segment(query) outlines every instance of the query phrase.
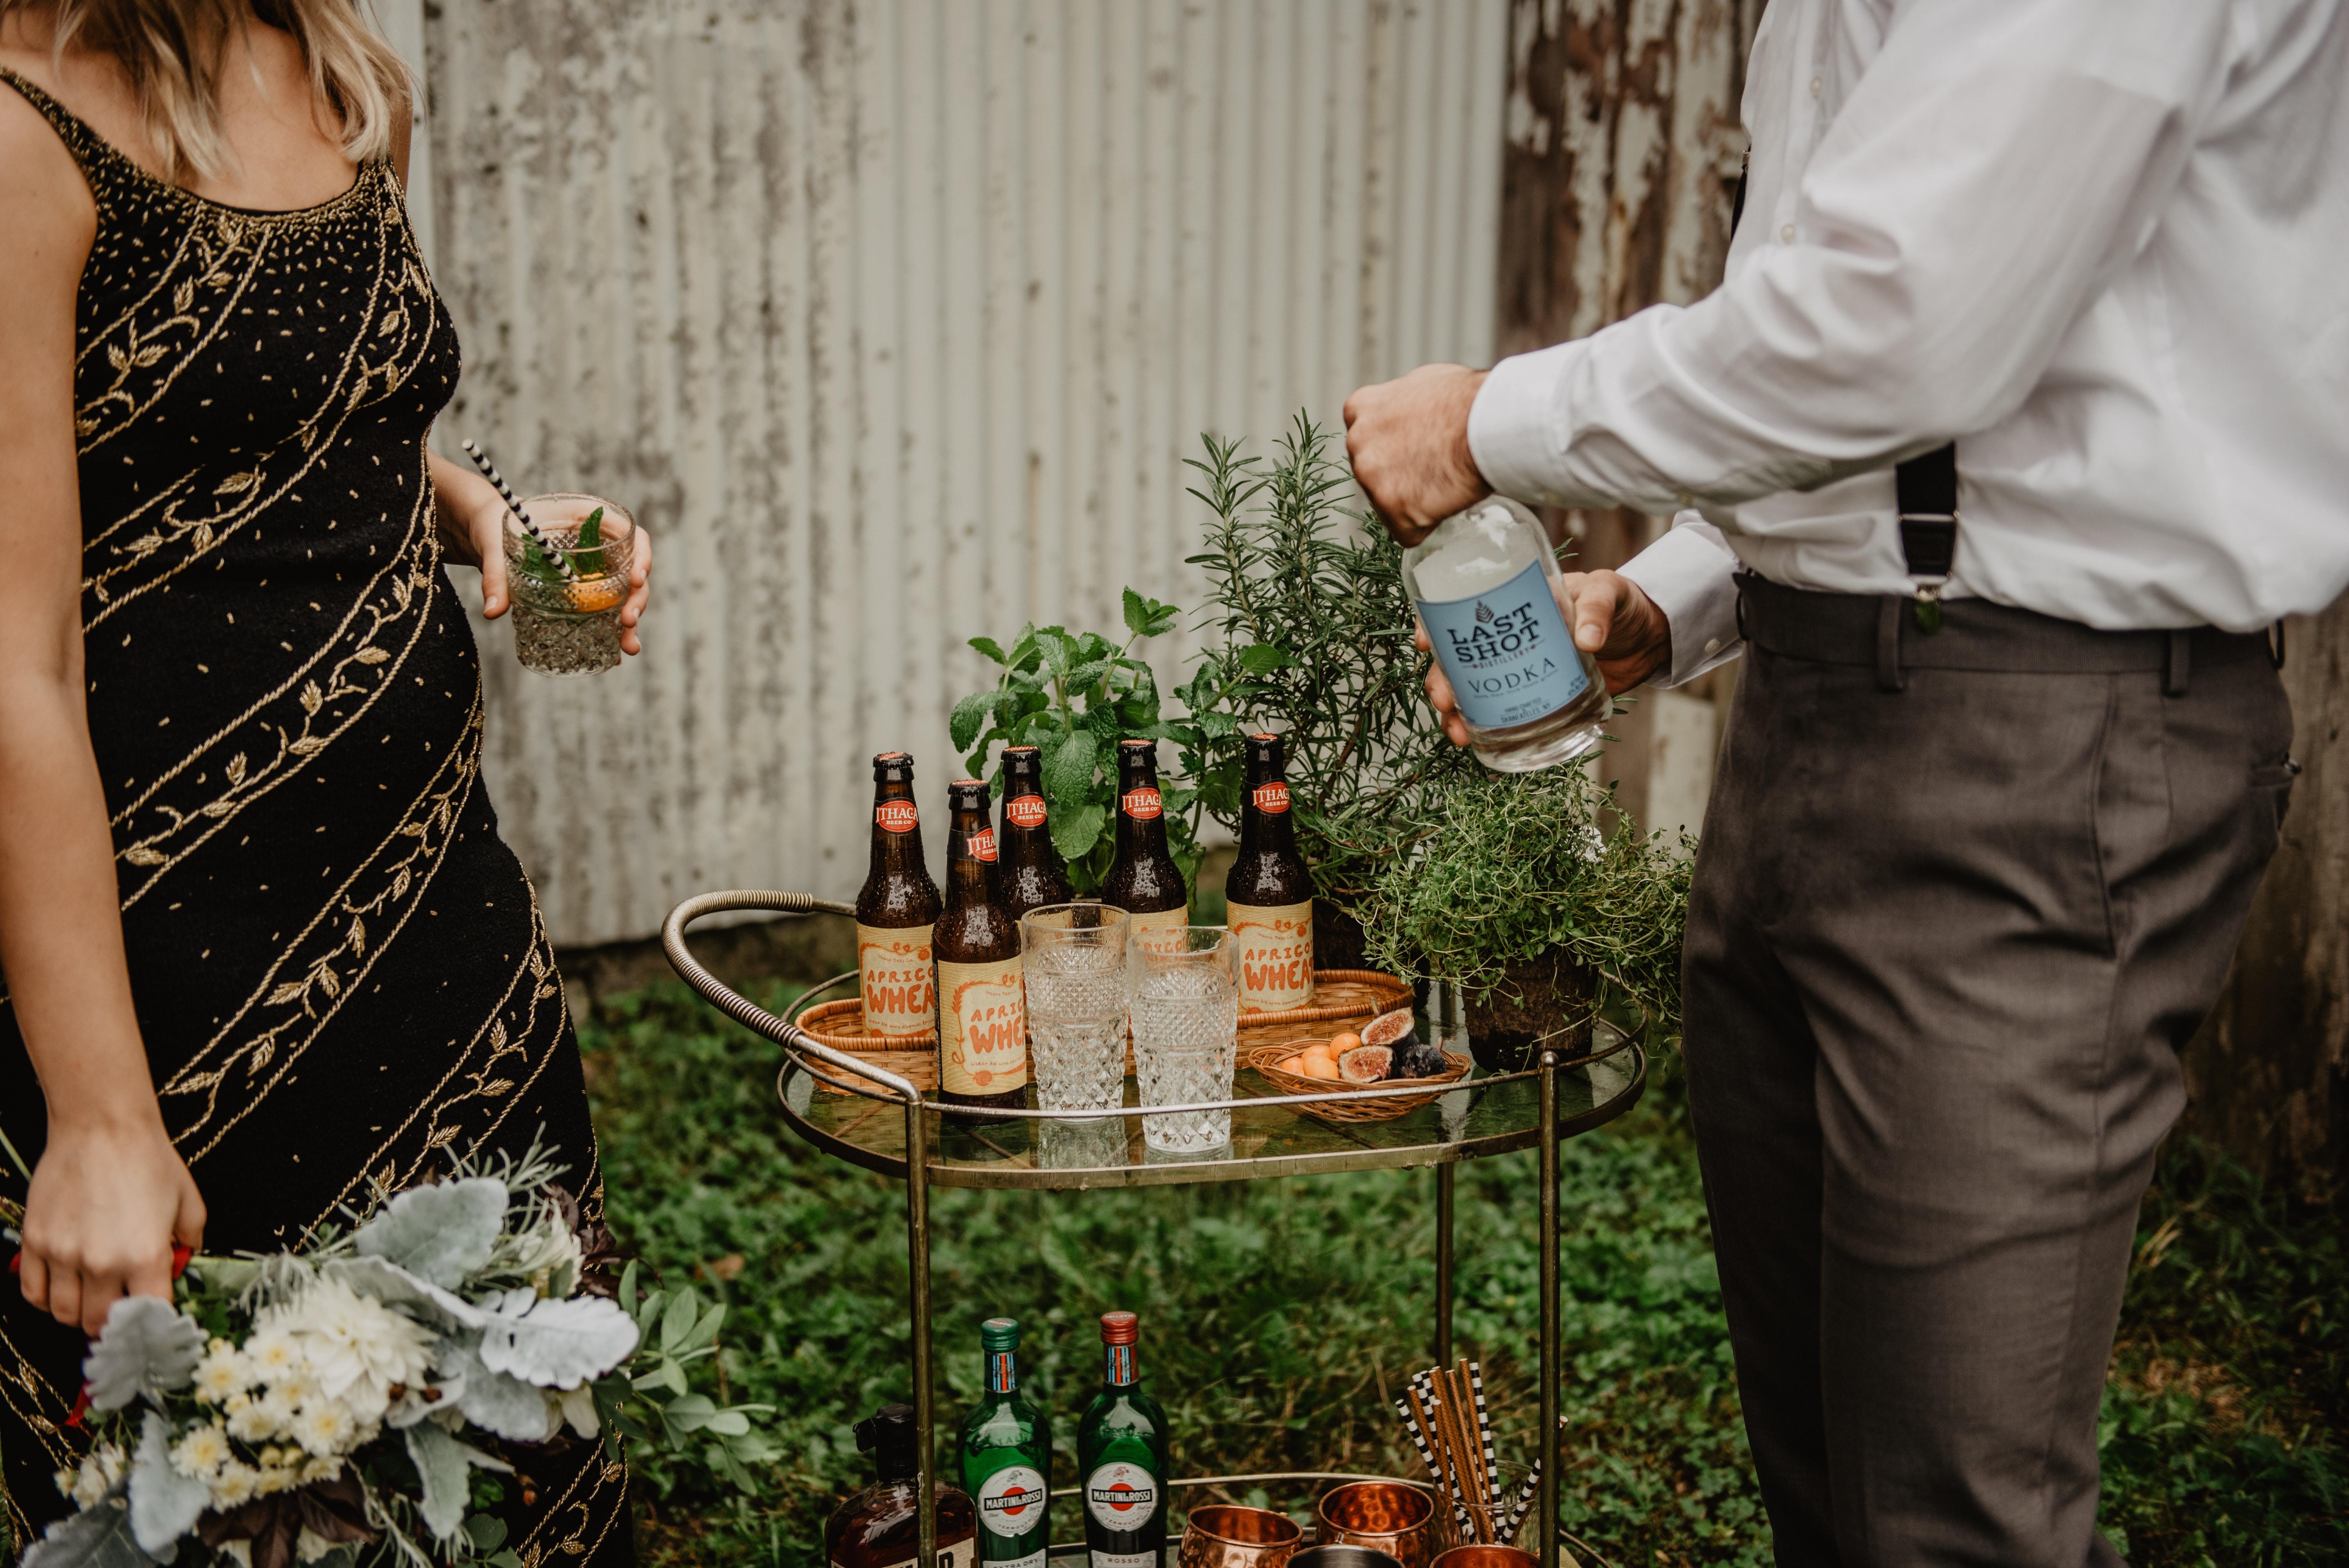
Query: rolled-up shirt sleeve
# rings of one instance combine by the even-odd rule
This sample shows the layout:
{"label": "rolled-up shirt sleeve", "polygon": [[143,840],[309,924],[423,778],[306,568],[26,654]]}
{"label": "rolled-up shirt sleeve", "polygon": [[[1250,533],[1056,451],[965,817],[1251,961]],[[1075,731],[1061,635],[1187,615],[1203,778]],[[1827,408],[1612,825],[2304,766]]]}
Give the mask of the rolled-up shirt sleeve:
{"label": "rolled-up shirt sleeve", "polygon": [[1476,463],[1496,491],[1538,503],[1670,512],[1702,501],[1724,506],[1878,469],[1998,422],[2031,395],[2083,304],[2148,237],[2226,67],[2228,5],[2209,0],[1912,0],[1827,129],[1793,194],[1755,191],[1723,287],[1692,306],[1654,305],[1587,337],[1503,361],[1483,385],[1471,415],[1468,438]]}
{"label": "rolled-up shirt sleeve", "polygon": [[1743,646],[1737,623],[1737,593],[1733,578],[1739,562],[1717,529],[1692,510],[1677,516],[1671,530],[1621,569],[1621,574],[1636,583],[1666,616],[1672,632],[1672,657],[1669,678],[1652,679],[1650,684],[1664,687],[1677,686],[1740,655]]}

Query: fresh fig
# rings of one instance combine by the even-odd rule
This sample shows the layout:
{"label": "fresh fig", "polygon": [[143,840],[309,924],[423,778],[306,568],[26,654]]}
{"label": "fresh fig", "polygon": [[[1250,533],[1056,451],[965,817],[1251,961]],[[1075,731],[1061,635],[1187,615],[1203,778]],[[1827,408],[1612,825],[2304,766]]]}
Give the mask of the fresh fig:
{"label": "fresh fig", "polygon": [[1413,1038],[1409,1045],[1396,1051],[1389,1076],[1390,1079],[1412,1079],[1438,1077],[1448,1071],[1450,1064],[1445,1053],[1437,1046]]}
{"label": "fresh fig", "polygon": [[1338,1058],[1338,1073],[1342,1079],[1355,1084],[1372,1084],[1381,1082],[1388,1077],[1395,1053],[1387,1046],[1364,1044],[1347,1051]]}
{"label": "fresh fig", "polygon": [[1361,1037],[1365,1044],[1386,1046],[1400,1053],[1418,1042],[1413,1013],[1408,1006],[1376,1016],[1361,1029]]}

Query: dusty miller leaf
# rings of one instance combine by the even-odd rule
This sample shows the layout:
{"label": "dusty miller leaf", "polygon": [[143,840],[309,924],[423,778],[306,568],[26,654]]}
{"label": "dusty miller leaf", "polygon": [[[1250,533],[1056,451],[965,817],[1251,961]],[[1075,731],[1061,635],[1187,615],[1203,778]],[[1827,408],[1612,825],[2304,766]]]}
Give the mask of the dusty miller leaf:
{"label": "dusty miller leaf", "polygon": [[126,1511],[119,1503],[109,1501],[49,1525],[43,1540],[30,1547],[22,1561],[22,1568],[150,1568],[159,1561],[137,1545]]}
{"label": "dusty miller leaf", "polygon": [[427,1422],[409,1429],[406,1435],[407,1450],[421,1480],[420,1514],[437,1539],[452,1540],[461,1527],[470,1501],[466,1446],[438,1423]]}
{"label": "dusty miller leaf", "polygon": [[102,1410],[122,1409],[143,1392],[157,1399],[163,1391],[185,1387],[204,1350],[205,1337],[202,1327],[166,1302],[152,1297],[132,1296],[118,1300],[83,1367],[94,1408]]}
{"label": "dusty miller leaf", "polygon": [[361,1256],[380,1257],[433,1284],[453,1289],[487,1263],[502,1224],[509,1196],[503,1184],[485,1176],[401,1191],[353,1238]]}
{"label": "dusty miller leaf", "polygon": [[542,1387],[570,1388],[612,1369],[635,1351],[639,1340],[638,1326],[614,1303],[597,1296],[540,1300],[519,1317],[501,1315],[492,1318],[484,1329],[479,1357],[489,1370],[505,1373]]}
{"label": "dusty miller leaf", "polygon": [[150,1409],[144,1415],[141,1439],[130,1470],[129,1491],[130,1529],[140,1547],[160,1562],[169,1563],[177,1555],[177,1541],[191,1531],[210,1502],[210,1489],[204,1480],[181,1475],[171,1462],[171,1427],[162,1415]]}

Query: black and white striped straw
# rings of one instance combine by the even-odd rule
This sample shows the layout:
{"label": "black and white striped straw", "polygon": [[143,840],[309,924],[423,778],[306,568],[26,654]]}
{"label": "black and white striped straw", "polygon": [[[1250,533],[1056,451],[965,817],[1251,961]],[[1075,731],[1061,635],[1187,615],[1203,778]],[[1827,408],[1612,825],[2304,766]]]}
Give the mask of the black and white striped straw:
{"label": "black and white striped straw", "polygon": [[527,515],[521,501],[477,443],[468,438],[461,444],[462,449],[476,467],[496,490],[524,531],[551,561],[565,582],[575,582],[577,575],[565,552],[554,544],[537,523]]}
{"label": "black and white striped straw", "polygon": [[1481,1376],[1481,1362],[1473,1360],[1468,1363],[1470,1384],[1473,1390],[1477,1429],[1488,1486],[1488,1502],[1496,1514],[1501,1506],[1501,1482],[1498,1475],[1493,1433]]}
{"label": "black and white striped straw", "polygon": [[1430,1474],[1433,1483],[1440,1491],[1444,1484],[1444,1479],[1426,1436],[1417,1422],[1406,1396],[1396,1396],[1393,1402],[1396,1410]]}
{"label": "black and white striped straw", "polygon": [[1540,1455],[1537,1455],[1527,1478],[1507,1512],[1505,1524],[1499,1529],[1497,1540],[1505,1545],[1514,1542],[1526,1514],[1536,1501],[1540,1482],[1542,1463]]}

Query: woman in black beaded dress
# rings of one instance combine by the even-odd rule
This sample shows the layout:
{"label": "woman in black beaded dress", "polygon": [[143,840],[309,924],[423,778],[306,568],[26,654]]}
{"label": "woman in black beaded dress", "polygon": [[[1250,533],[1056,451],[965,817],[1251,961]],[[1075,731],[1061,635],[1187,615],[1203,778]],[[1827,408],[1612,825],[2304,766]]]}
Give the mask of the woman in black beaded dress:
{"label": "woman in black beaded dress", "polygon": [[[576,1047],[530,884],[500,837],[481,779],[481,693],[475,645],[441,562],[486,562],[484,610],[504,609],[495,493],[426,449],[426,432],[458,376],[458,346],[409,229],[398,182],[407,148],[406,77],[348,0],[0,0],[0,1130],[34,1168],[30,1183],[0,1154],[0,1205],[23,1211],[22,1292],[0,1290],[0,1476],[17,1539],[67,1508],[49,1478],[72,1464],[83,1340],[123,1294],[166,1294],[173,1239],[222,1252],[292,1245],[373,1183],[408,1184],[453,1151],[558,1144],[590,1218],[602,1200]],[[623,1473],[579,1443],[524,1457],[510,1540],[526,1563],[630,1561]],[[647,596],[641,543],[625,647]]]}

